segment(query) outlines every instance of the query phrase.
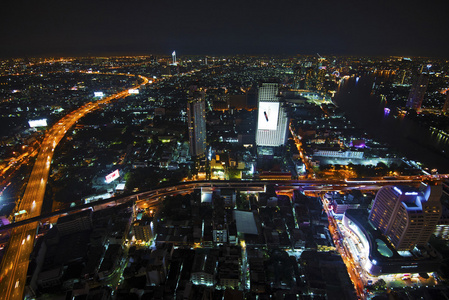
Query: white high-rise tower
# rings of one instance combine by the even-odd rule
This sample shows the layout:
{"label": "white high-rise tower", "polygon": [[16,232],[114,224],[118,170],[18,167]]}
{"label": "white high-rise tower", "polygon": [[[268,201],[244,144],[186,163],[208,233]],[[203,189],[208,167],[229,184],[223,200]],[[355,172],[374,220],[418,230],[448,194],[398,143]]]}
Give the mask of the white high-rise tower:
{"label": "white high-rise tower", "polygon": [[263,83],[259,86],[258,93],[258,122],[256,136],[256,144],[259,146],[281,146],[285,144],[287,136],[288,119],[286,111],[278,96],[279,87],[278,83]]}
{"label": "white high-rise tower", "polygon": [[176,65],[177,64],[176,57],[176,51],[173,51],[172,54],[173,63],[171,64]]}

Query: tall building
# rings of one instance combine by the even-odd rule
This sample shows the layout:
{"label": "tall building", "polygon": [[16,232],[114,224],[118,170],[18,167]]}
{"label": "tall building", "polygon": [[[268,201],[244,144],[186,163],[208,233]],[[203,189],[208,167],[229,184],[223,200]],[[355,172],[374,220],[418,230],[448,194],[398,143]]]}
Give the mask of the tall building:
{"label": "tall building", "polygon": [[134,235],[136,240],[138,240],[146,242],[150,241],[153,236],[151,222],[141,221],[140,222],[136,222],[133,226]]}
{"label": "tall building", "polygon": [[429,78],[427,74],[423,74],[421,73],[420,75],[413,85],[410,92],[406,105],[406,107],[411,109],[420,110],[422,105],[422,104],[429,81]]}
{"label": "tall building", "polygon": [[177,65],[176,55],[176,51],[173,51],[172,54],[172,65]]}
{"label": "tall building", "polygon": [[259,146],[281,146],[285,144],[287,136],[288,119],[286,110],[278,96],[279,86],[277,83],[263,83],[259,86],[258,93],[258,123],[256,137],[256,144]]}
{"label": "tall building", "polygon": [[191,86],[189,92],[188,101],[187,105],[188,127],[190,147],[190,154],[193,156],[201,156],[205,154],[206,150],[206,127],[205,96],[204,91],[200,91],[195,87]]}
{"label": "tall building", "polygon": [[449,89],[447,92],[446,90],[445,96],[446,94],[446,98],[442,109],[442,113],[447,114],[449,111]]}
{"label": "tall building", "polygon": [[62,236],[72,234],[78,232],[92,229],[92,215],[93,213],[91,209],[88,209],[75,214],[64,216],[59,218],[57,222],[56,227],[61,237]]}
{"label": "tall building", "polygon": [[314,68],[310,67],[308,67],[306,72],[305,79],[305,83],[304,88],[307,90],[315,90],[317,82],[317,74]]}
{"label": "tall building", "polygon": [[293,67],[293,74],[294,72],[293,79],[293,88],[296,89],[300,89],[301,87],[302,74],[301,73],[302,69],[300,65],[298,64]]}
{"label": "tall building", "polygon": [[442,207],[440,199],[442,194],[442,190],[441,186],[429,186],[423,191],[407,186],[386,186],[379,190],[375,198],[369,217],[369,219],[373,226],[382,232],[390,241],[397,251],[407,250],[411,250],[416,246],[425,246],[433,233],[442,213]]}
{"label": "tall building", "polygon": [[324,90],[324,86],[326,79],[326,67],[324,66],[320,66],[317,73],[316,84],[316,90],[320,91]]}

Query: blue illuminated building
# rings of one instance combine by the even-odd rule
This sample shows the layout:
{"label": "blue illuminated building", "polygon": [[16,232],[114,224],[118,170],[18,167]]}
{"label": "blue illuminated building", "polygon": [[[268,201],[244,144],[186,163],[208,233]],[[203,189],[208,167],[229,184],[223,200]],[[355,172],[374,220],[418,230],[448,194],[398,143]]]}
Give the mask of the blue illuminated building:
{"label": "blue illuminated building", "polygon": [[424,192],[412,187],[404,186],[388,186],[382,188],[377,194],[372,207],[369,218],[375,228],[379,229],[389,240],[394,246],[396,250],[411,250],[416,246],[425,246],[428,242],[441,216],[442,210],[442,206],[440,200],[442,192],[441,186],[427,186]]}
{"label": "blue illuminated building", "polygon": [[346,211],[342,223],[357,236],[360,242],[359,248],[360,252],[356,254],[361,258],[363,267],[372,275],[376,276],[381,274],[431,272],[438,270],[442,258],[428,242],[441,215],[442,207],[440,200],[442,193],[441,185],[429,185],[419,189],[408,186],[385,186],[378,191],[369,215],[363,210],[350,209]]}

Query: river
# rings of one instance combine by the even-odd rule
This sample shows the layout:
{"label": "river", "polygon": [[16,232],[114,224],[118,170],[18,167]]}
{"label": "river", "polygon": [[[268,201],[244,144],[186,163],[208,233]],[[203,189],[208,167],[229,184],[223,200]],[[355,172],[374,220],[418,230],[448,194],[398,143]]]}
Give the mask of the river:
{"label": "river", "polygon": [[406,116],[401,118],[391,113],[386,115],[384,110],[385,104],[379,97],[374,95],[373,90],[373,85],[376,79],[373,75],[368,74],[360,77],[352,77],[342,81],[338,91],[334,98],[334,103],[342,109],[347,115],[348,119],[354,122],[361,128],[371,135],[376,139],[387,143],[408,158],[422,163],[430,169],[437,169],[439,173],[449,173],[449,138],[431,131],[431,129],[421,126],[415,121]]}

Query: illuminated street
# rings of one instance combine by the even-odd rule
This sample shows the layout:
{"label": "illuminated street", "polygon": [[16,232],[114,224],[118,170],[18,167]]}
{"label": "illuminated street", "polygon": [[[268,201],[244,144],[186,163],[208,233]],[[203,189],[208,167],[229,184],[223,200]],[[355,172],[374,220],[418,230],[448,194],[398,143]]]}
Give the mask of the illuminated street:
{"label": "illuminated street", "polygon": [[[95,102],[90,102],[67,115],[54,125],[48,132],[43,142],[28,182],[24,196],[17,205],[18,207],[17,211],[24,211],[24,213],[16,217],[17,220],[30,218],[40,215],[47,181],[54,150],[67,131],[81,118],[90,112],[99,108],[101,104],[106,104],[115,99],[128,96],[128,89]],[[14,229],[7,251],[4,256],[2,262],[0,278],[0,299],[22,299],[23,290],[25,286],[26,276],[28,267],[29,257],[34,245],[34,241],[38,223],[33,223]],[[133,88],[138,88],[142,85],[147,84],[149,80],[142,76],[138,76],[144,81]]]}

